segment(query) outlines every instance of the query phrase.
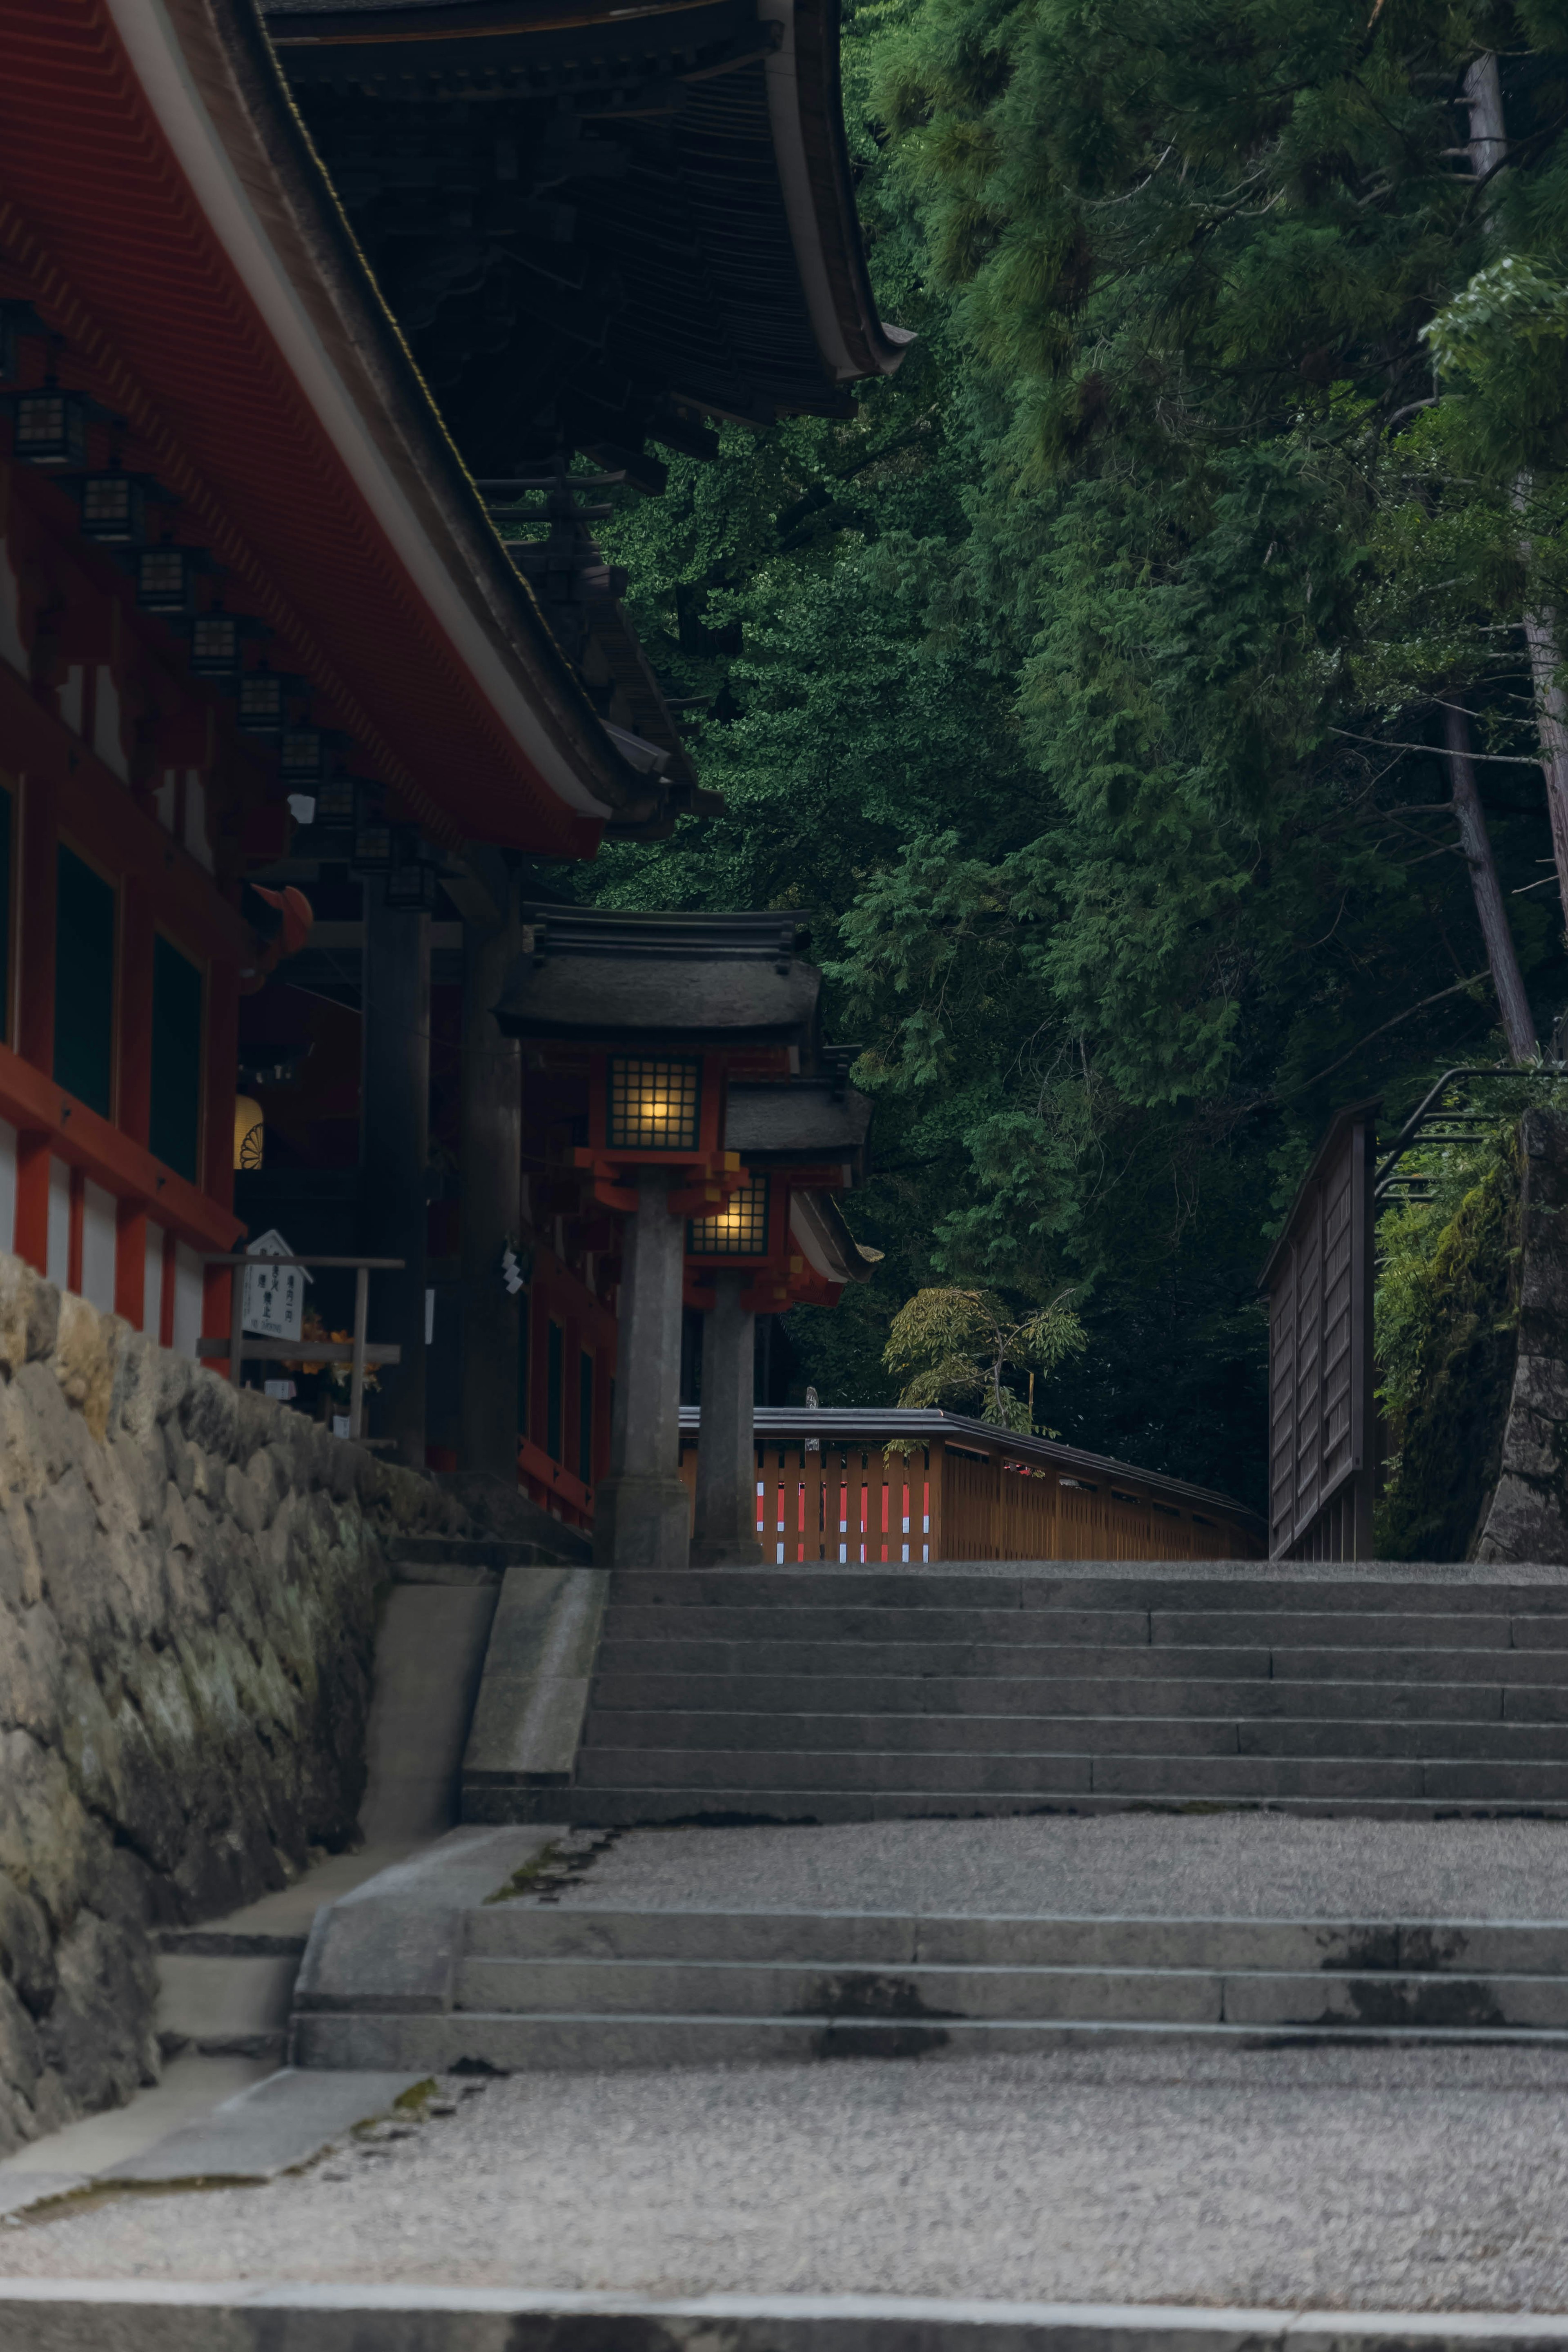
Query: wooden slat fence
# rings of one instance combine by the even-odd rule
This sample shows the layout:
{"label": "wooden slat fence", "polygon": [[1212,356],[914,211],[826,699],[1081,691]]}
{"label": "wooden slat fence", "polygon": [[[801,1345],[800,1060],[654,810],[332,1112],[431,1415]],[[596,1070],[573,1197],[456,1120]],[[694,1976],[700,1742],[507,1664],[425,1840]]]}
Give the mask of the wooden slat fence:
{"label": "wooden slat fence", "polygon": [[[1215,1559],[1258,1558],[1263,1549],[1260,1525],[1240,1507],[1215,1496],[1210,1507],[1194,1507],[1191,1491],[1095,1463],[1093,1475],[1021,1457],[1016,1441],[929,1439],[924,1443],[805,1433],[765,1437],[757,1445],[759,1540],[773,1563],[910,1564],[952,1559]],[[685,1436],[680,1468],[694,1498],[698,1440]]]}
{"label": "wooden slat fence", "polygon": [[1372,1511],[1376,1475],[1374,1375],[1373,1360],[1373,1188],[1376,1103],[1359,1105],[1337,1116],[1308,1172],[1261,1279],[1269,1297],[1270,1407],[1270,1557],[1334,1561],[1372,1558]]}

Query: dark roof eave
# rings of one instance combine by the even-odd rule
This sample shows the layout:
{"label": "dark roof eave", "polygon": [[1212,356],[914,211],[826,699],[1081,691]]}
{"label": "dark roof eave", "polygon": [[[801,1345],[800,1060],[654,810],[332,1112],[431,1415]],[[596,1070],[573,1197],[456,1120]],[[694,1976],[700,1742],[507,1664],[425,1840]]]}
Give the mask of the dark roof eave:
{"label": "dark roof eave", "polygon": [[837,385],[895,373],[915,335],[882,322],[872,290],[854,196],[842,100],[839,0],[763,0],[762,13],[784,26],[780,49],[767,65],[774,143],[796,257],[815,333],[828,375]]}
{"label": "dark roof eave", "polygon": [[563,757],[610,814],[648,811],[649,782],[623,759],[599,724],[597,714],[556,646],[531,590],[515,572],[356,241],[289,93],[255,0],[202,0],[233,83],[300,242],[361,366],[375,404],[364,420],[438,546],[444,540],[457,562],[450,567],[457,587],[510,664]]}

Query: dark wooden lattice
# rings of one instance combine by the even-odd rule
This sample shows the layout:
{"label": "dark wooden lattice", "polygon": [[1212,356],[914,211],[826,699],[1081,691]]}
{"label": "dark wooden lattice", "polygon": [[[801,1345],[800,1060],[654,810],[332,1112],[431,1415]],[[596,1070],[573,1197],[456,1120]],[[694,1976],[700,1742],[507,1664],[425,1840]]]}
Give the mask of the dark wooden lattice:
{"label": "dark wooden lattice", "polygon": [[1337,1115],[1304,1181],[1260,1280],[1270,1299],[1270,1558],[1344,1560],[1372,1557],[1372,1508],[1376,1470],[1373,1347],[1373,1183],[1377,1103],[1355,1106]]}

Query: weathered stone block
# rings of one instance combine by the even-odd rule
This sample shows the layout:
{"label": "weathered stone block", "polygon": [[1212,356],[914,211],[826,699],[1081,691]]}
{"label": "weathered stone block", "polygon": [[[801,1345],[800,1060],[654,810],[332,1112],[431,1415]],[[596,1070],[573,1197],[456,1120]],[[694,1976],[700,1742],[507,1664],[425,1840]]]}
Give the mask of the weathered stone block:
{"label": "weathered stone block", "polygon": [[232,1387],[0,1255],[0,2148],[132,2091],[154,2065],[151,1927],[209,1917],[281,1885],[311,1847],[352,1839],[361,1790],[375,1601],[384,1545],[395,1533],[467,1526],[466,1515],[428,1481],[342,1443],[273,1400]]}

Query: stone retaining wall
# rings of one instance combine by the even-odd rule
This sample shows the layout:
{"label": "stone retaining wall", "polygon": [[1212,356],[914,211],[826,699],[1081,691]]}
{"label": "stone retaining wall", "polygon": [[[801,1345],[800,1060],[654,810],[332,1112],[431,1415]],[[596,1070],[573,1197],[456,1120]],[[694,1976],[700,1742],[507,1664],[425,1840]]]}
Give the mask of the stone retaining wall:
{"label": "stone retaining wall", "polygon": [[1521,1124],[1521,1194],[1518,1287],[1518,1353],[1496,1484],[1481,1516],[1472,1556],[1482,1562],[1568,1562],[1568,1116],[1537,1108],[1525,1113]]}
{"label": "stone retaining wall", "polygon": [[468,1515],[431,1483],[331,1436],[283,1404],[230,1386],[0,1254],[0,2153],[83,2112],[121,2100],[157,2073],[152,1927],[214,1916],[287,1883],[315,1848],[352,1843],[362,1790],[375,1604],[384,1544],[395,1533],[463,1529]]}

